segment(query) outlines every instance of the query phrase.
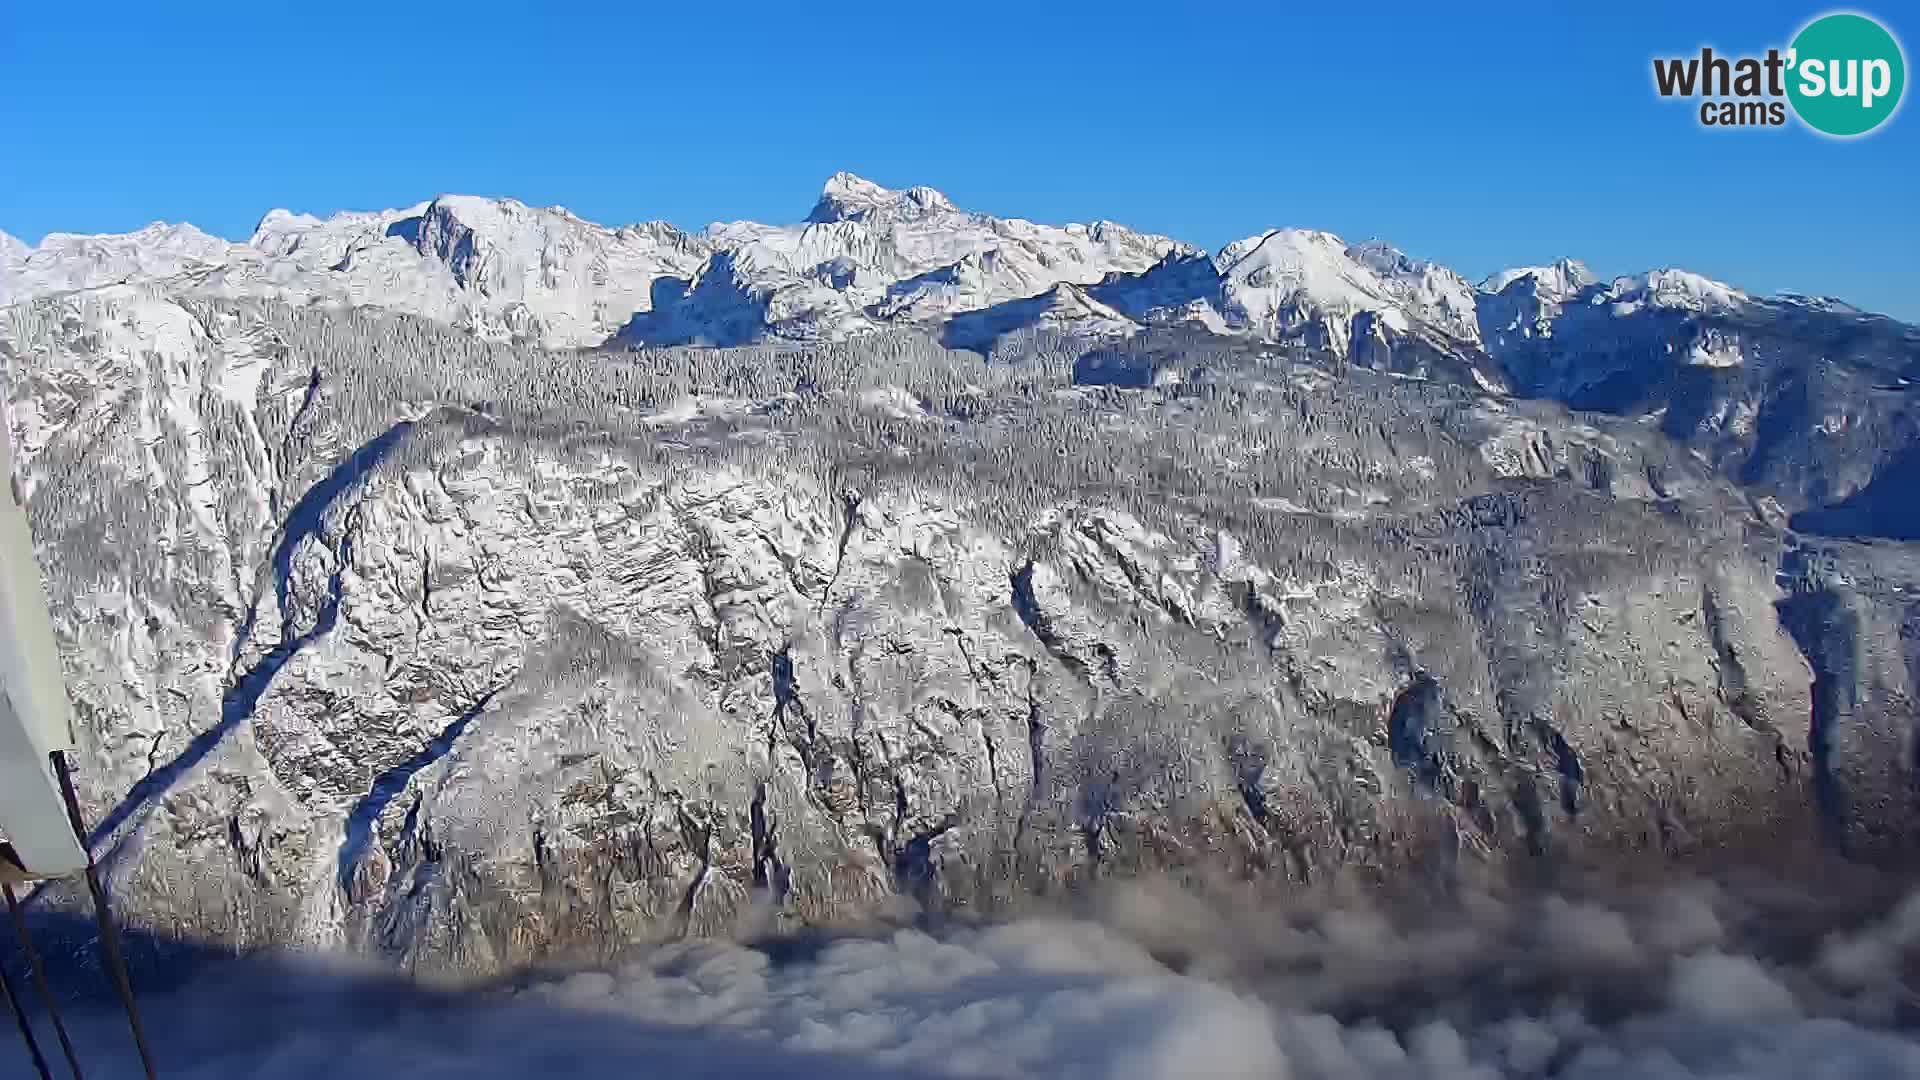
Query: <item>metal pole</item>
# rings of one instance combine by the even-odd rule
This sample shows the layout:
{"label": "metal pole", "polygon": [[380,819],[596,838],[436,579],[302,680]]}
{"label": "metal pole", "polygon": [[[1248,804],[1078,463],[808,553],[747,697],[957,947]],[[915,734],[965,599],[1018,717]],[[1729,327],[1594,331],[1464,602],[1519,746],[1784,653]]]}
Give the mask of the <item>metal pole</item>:
{"label": "metal pole", "polygon": [[75,1049],[65,1027],[39,955],[32,942],[22,908],[10,884],[0,884],[16,933],[29,966],[30,976],[55,1028],[56,1033],[75,1080],[84,1080]]}
{"label": "metal pole", "polygon": [[86,828],[64,752],[55,750],[50,756],[66,805],[70,821],[81,846],[87,853],[86,879],[92,896],[106,962],[127,1016],[132,1036],[138,1051],[148,1080],[157,1080],[157,1074],[139,1015],[117,933],[111,918],[107,895],[99,880],[88,841]]}
{"label": "metal pole", "polygon": [[50,1069],[39,1047],[26,1015],[15,992],[10,978],[6,974],[4,968],[0,966],[0,990],[4,990],[4,996],[17,1024],[22,1037],[31,1055],[41,1080],[52,1080]]}

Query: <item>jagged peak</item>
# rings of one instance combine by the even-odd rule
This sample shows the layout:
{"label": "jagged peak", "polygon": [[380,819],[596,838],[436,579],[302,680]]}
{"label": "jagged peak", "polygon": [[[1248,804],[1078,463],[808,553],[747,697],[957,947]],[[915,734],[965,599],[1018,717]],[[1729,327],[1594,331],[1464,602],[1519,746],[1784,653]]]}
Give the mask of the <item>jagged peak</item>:
{"label": "jagged peak", "polygon": [[566,229],[592,231],[630,238],[645,236],[657,242],[683,243],[693,236],[666,221],[652,220],[615,225],[607,225],[584,218],[562,205],[535,206],[513,198],[446,193],[407,210],[385,212],[383,217],[398,220],[413,217],[436,217],[456,222],[468,229],[482,234],[512,228],[550,229],[557,225]]}
{"label": "jagged peak", "polygon": [[1483,293],[1500,293],[1517,281],[1532,279],[1540,290],[1551,295],[1569,296],[1597,282],[1598,278],[1581,260],[1562,256],[1546,266],[1526,266],[1507,268],[1489,275],[1476,286]]}
{"label": "jagged peak", "polygon": [[313,215],[295,212],[285,208],[273,208],[262,216],[247,240],[249,246],[274,253],[282,253],[290,241],[283,242],[282,238],[293,237],[324,227],[325,221]]}
{"label": "jagged peak", "polygon": [[284,207],[276,207],[266,212],[256,224],[255,233],[271,230],[277,231],[289,228],[310,228],[322,224],[322,219],[312,214],[296,212]]}
{"label": "jagged peak", "polygon": [[831,175],[823,186],[821,198],[843,200],[885,200],[896,194],[892,190],[851,172],[842,170]]}
{"label": "jagged peak", "polygon": [[890,189],[852,173],[842,171],[836,173],[825,183],[820,197],[807,218],[809,224],[823,224],[842,221],[906,220],[944,212],[956,212],[957,208],[946,195],[931,187],[915,186],[902,190]]}
{"label": "jagged peak", "polygon": [[450,193],[443,193],[407,212],[404,216],[435,217],[458,222],[470,229],[483,232],[496,227],[527,225],[562,225],[567,227],[613,232],[637,227],[650,231],[666,223],[648,222],[618,226],[610,226],[581,217],[563,205],[535,206],[513,198]]}

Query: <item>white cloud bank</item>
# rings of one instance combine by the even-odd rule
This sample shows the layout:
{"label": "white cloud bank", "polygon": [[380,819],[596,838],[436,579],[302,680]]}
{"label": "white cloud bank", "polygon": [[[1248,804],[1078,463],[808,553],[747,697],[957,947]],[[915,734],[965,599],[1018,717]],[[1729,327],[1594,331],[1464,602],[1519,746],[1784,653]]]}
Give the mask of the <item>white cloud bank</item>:
{"label": "white cloud bank", "polygon": [[[167,1078],[277,1080],[764,1077],[833,1078],[1047,1077],[1128,1080],[1434,1080],[1920,1077],[1914,973],[1920,972],[1920,896],[1837,929],[1805,898],[1756,899],[1695,882],[1605,901],[1550,895],[1501,901],[1475,896],[1393,914],[1348,895],[1285,908],[1204,901],[1175,890],[1134,885],[1108,894],[1079,919],[1037,919],[930,935],[916,931],[767,951],[715,942],[669,945],[610,969],[534,978],[511,989],[435,991],[333,960],[239,960],[145,1003]],[[136,1076],[116,1015],[80,1019],[89,1077]],[[0,1075],[29,1075],[23,1050],[0,1047]]]}

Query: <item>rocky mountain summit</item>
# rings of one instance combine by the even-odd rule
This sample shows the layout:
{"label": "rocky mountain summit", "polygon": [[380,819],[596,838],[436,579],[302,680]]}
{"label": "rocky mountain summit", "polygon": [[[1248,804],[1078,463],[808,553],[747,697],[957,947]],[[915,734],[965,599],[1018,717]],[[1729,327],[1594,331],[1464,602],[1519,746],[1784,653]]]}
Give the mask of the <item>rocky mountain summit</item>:
{"label": "rocky mountain summit", "polygon": [[1110,223],[1056,227],[967,213],[927,187],[893,191],[841,174],[799,226],[599,227],[561,210],[461,197],[323,220],[275,210],[244,245],[182,226],[0,246],[0,343],[15,452],[77,707],[81,778],[113,886],[134,919],[163,931],[243,945],[291,939],[383,951],[423,966],[485,971],[637,939],[844,920],[882,909],[998,911],[1111,874],[1163,869],[1292,884],[1338,873],[1444,880],[1554,864],[1817,851],[1895,862],[1913,853],[1920,582],[1913,501],[1920,330],[1829,301],[1759,297],[1677,270],[1601,282],[1573,261],[1468,281],[1385,245],[1277,229],[1208,254]]}

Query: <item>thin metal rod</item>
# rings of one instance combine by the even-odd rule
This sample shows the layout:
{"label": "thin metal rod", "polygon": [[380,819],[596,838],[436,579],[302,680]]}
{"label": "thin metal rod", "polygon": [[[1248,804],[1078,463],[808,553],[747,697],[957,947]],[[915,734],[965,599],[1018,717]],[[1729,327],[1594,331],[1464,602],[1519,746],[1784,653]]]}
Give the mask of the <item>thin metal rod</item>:
{"label": "thin metal rod", "polygon": [[6,974],[4,968],[0,966],[0,989],[4,989],[4,996],[18,1026],[21,1035],[31,1055],[40,1077],[44,1080],[53,1080],[48,1064],[39,1047],[27,1017],[16,995],[10,978]]}
{"label": "thin metal rod", "polygon": [[10,884],[0,884],[22,950],[28,962],[31,979],[52,1022],[74,1080],[85,1080],[76,1053],[59,1011],[57,1001],[48,982],[40,956],[32,941],[22,908]]}
{"label": "thin metal rod", "polygon": [[129,1022],[129,1026],[148,1080],[157,1080],[157,1074],[139,1015],[127,969],[110,913],[107,895],[99,880],[87,836],[87,831],[64,751],[53,751],[51,760],[64,797],[71,825],[87,859],[85,874],[92,897],[106,961]]}

